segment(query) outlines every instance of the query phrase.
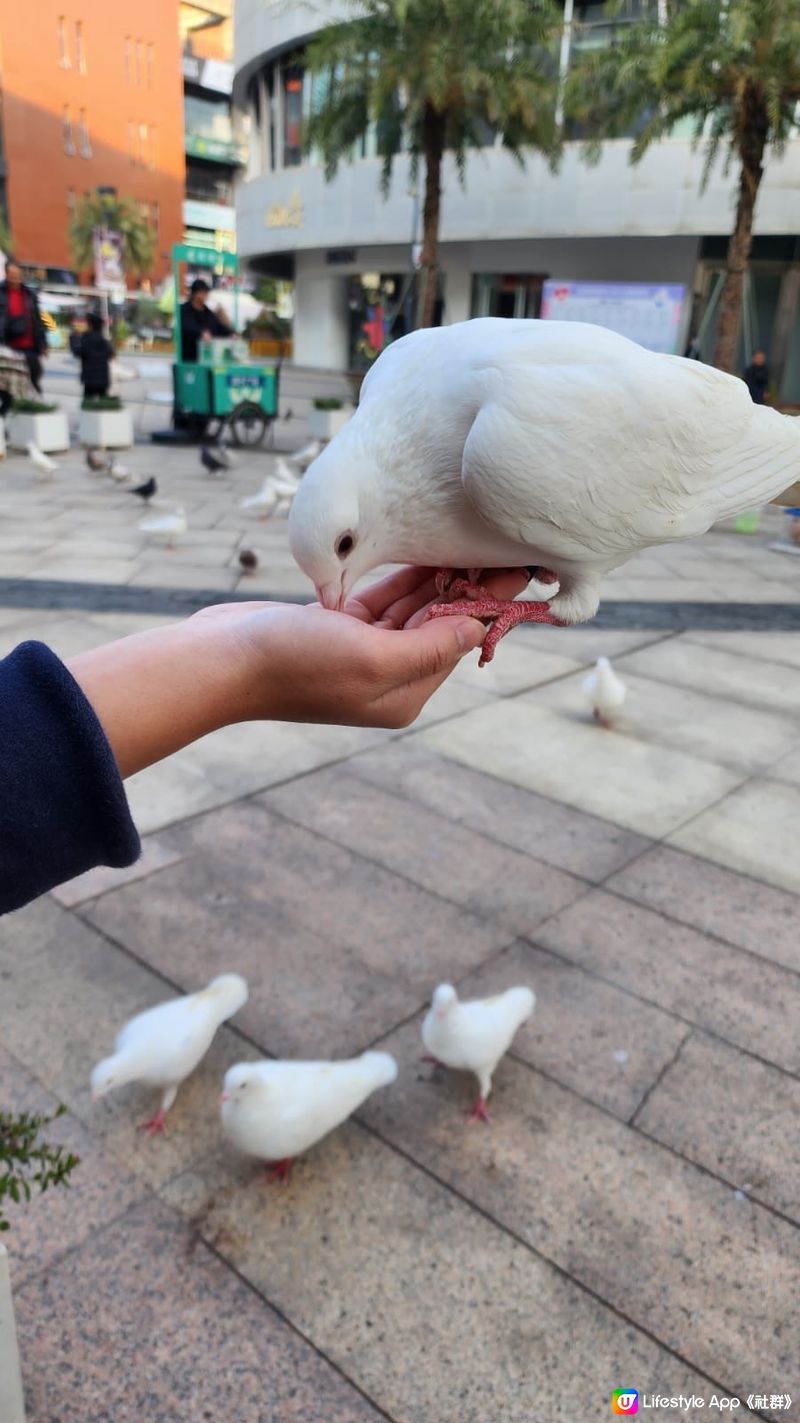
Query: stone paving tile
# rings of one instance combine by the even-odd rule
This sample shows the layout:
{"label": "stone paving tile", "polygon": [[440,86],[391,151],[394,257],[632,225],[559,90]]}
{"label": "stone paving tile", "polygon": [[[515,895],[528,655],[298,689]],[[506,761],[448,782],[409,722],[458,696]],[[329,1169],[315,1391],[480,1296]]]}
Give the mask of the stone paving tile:
{"label": "stone paving tile", "polygon": [[184,750],[165,761],[137,773],[126,781],[126,791],[132,816],[140,834],[149,834],[232,799],[237,793],[232,769],[230,792],[212,782],[189,750]]}
{"label": "stone paving tile", "polygon": [[595,890],[551,920],[537,932],[537,942],[635,994],[791,1071],[800,1072],[800,1040],[796,1029],[800,1018],[800,980],[797,975],[765,960],[757,958],[604,891]]}
{"label": "stone paving tile", "polygon": [[[613,659],[642,646],[659,643],[668,638],[668,634],[646,630],[620,630],[595,628],[590,623],[564,628],[531,625],[522,625],[514,634],[516,641],[539,648],[544,652],[563,656],[584,665],[593,664],[598,657],[605,655]],[[496,655],[496,661],[510,644],[510,639],[505,639]]]}
{"label": "stone paving tile", "polygon": [[781,663],[752,662],[747,656],[677,637],[656,646],[626,654],[620,662],[619,669],[624,676],[626,670],[655,678],[674,686],[682,686],[721,698],[728,698],[750,707],[786,712],[796,717],[800,704],[800,670]]}
{"label": "stone paving tile", "polygon": [[753,1197],[800,1220],[800,1144],[796,1127],[800,1116],[800,1082],[722,1043],[696,1033],[690,1037],[637,1116],[635,1125],[685,1156],[719,1174],[738,1187],[746,1187]]}
{"label": "stone paving tile", "polygon": [[[16,1205],[7,1196],[3,1202],[3,1211],[11,1230],[3,1242],[11,1247],[15,1292],[28,1280],[51,1269],[58,1258],[82,1245],[102,1226],[143,1197],[146,1187],[100,1146],[94,1135],[73,1116],[66,1115],[45,1128],[44,1140],[63,1146],[80,1159],[71,1176],[69,1187],[52,1187],[42,1194],[33,1185],[31,1202]],[[61,1100],[46,1089],[0,1045],[0,1100],[4,1111],[52,1115]]]}
{"label": "stone paving tile", "polygon": [[[73,915],[46,899],[2,920],[0,931],[0,1039],[21,1063],[25,1064],[50,1091],[84,1122],[94,1138],[123,1163],[130,1173],[152,1185],[167,1179],[194,1159],[220,1143],[220,1131],[216,1106],[223,1074],[231,1063],[253,1053],[231,1030],[221,1029],[200,1067],[182,1087],[170,1114],[167,1134],[148,1142],[136,1129],[136,1123],[150,1116],[159,1103],[156,1090],[135,1084],[121,1088],[94,1105],[90,1099],[89,1074],[94,1064],[111,1051],[119,1029],[135,1013],[174,996],[176,991]],[[236,957],[213,960],[209,973],[201,962],[188,965],[183,987],[189,991],[202,987],[216,972],[242,968]]]}
{"label": "stone paving tile", "polygon": [[800,971],[800,935],[798,931],[798,901],[795,896],[664,845],[653,847],[608,880],[605,887],[642,903],[671,917],[787,967]]}
{"label": "stone paving tile", "polygon": [[345,769],[331,768],[267,792],[260,800],[265,806],[351,850],[480,915],[487,916],[513,932],[530,934],[547,917],[586,891],[586,883],[465,828],[354,777]]}
{"label": "stone paving tile", "polygon": [[149,836],[143,840],[141,857],[132,865],[125,868],[115,868],[107,866],[98,866],[55,888],[52,892],[55,899],[65,907],[72,908],[123,884],[142,879],[154,872],[180,860],[180,853],[169,844],[165,837]]}
{"label": "stone paving tile", "polygon": [[346,1381],[164,1207],[153,1204],[136,1209],[94,1237],[82,1251],[18,1293],[17,1315],[30,1423],[101,1423],[200,1423],[201,1419],[250,1423],[376,1423],[381,1415]]}
{"label": "stone paving tile", "polygon": [[424,750],[417,739],[405,737],[400,745],[391,745],[354,757],[347,765],[348,772],[388,790],[395,791],[453,821],[502,843],[588,880],[599,881],[641,853],[650,842],[639,835],[464,766]]}
{"label": "stone paving tile", "polygon": [[[528,1423],[541,1418],[566,1423],[604,1418],[620,1379],[635,1379],[640,1390],[711,1395],[708,1383],[632,1325],[612,1313],[478,1213],[351,1124],[338,1131],[298,1164],[288,1191],[269,1190],[252,1163],[211,1162],[169,1184],[167,1197],[190,1215],[200,1233],[392,1418],[405,1423]],[[675,1423],[681,1414],[666,1410],[658,1415]]]}
{"label": "stone paving tile", "polygon": [[670,836],[670,844],[796,894],[800,893],[800,861],[797,854],[797,831],[800,824],[800,787],[767,780],[746,784]]}
{"label": "stone paving tile", "polygon": [[[614,723],[614,731],[619,735],[666,746],[745,771],[753,771],[768,765],[800,742],[800,722],[797,717],[741,705],[735,702],[626,672],[624,679],[628,696]],[[589,705],[582,686],[585,672],[528,693],[523,699],[548,708],[577,725],[591,721]]]}
{"label": "stone paving tile", "polygon": [[568,674],[580,663],[580,658],[567,656],[562,653],[526,645],[525,639],[508,639],[503,644],[502,651],[485,667],[479,668],[477,654],[464,658],[453,673],[453,680],[474,687],[487,695],[498,696],[513,695],[526,689]]}
{"label": "stone paving tile", "polygon": [[417,887],[253,805],[240,805],[204,816],[173,832],[173,842],[184,855],[182,863],[139,883],[127,885],[104,896],[86,910],[93,923],[176,982],[204,980],[227,968],[235,968],[248,978],[252,998],[236,1022],[267,1051],[295,1055],[335,1055],[362,1050],[392,1024],[416,1011],[439,979],[465,973],[510,941],[509,932],[426,893]]}
{"label": "stone paving tile", "polygon": [[449,758],[647,835],[663,836],[717,800],[741,780],[741,773],[667,747],[645,743],[620,733],[604,731],[591,723],[574,722],[544,706],[535,705],[528,699],[504,700],[470,713],[444,727],[427,730],[410,739]]}
{"label": "stone paving tile", "polygon": [[[378,1133],[632,1319],[642,1320],[660,1341],[742,1398],[767,1378],[785,1382],[796,1395],[796,1340],[800,1323],[800,1296],[795,1288],[800,1260],[799,1235],[794,1227],[753,1202],[743,1208],[732,1189],[515,1060],[506,1057],[498,1073],[491,1127],[471,1130],[462,1115],[475,1090],[472,1079],[453,1073],[403,1072],[391,1094],[367,1104],[364,1116]],[[404,1060],[407,1035],[417,1036],[413,1024],[386,1040]]]}
{"label": "stone paving tile", "polygon": [[521,983],[533,988],[538,998],[534,1015],[515,1036],[513,1054],[625,1120],[630,1118],[690,1030],[684,1022],[640,1001],[573,965],[532,945],[517,943],[464,979],[458,986],[462,997],[486,997]]}
{"label": "stone paving tile", "polygon": [[127,583],[137,566],[134,560],[130,559],[110,557],[104,559],[56,558],[49,558],[45,561],[37,561],[27,576],[36,580],[72,581],[108,584]]}
{"label": "stone paving tile", "polygon": [[770,769],[768,773],[769,778],[800,786],[800,750],[795,750],[786,757],[775,763]]}
{"label": "stone paving tile", "polygon": [[783,633],[734,631],[712,632],[699,630],[683,634],[686,641],[717,649],[742,659],[754,659],[786,664],[800,668],[800,633]]}
{"label": "stone paving tile", "polygon": [[160,562],[148,561],[136,565],[122,581],[126,582],[132,587],[158,587],[217,590],[232,590],[237,580],[233,570],[207,565],[181,565],[177,563],[169,565]]}

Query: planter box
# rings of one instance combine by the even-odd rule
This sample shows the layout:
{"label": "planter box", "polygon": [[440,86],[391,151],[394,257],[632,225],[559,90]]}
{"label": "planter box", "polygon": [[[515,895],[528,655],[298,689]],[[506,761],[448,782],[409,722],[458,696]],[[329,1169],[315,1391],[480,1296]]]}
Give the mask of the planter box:
{"label": "planter box", "polygon": [[5,1247],[0,1244],[0,1402],[3,1406],[2,1417],[3,1423],[25,1423],[23,1394],[16,1335],[7,1252]]}
{"label": "planter box", "polygon": [[11,412],[7,418],[6,436],[8,445],[13,449],[25,451],[29,442],[33,441],[43,452],[48,453],[68,450],[70,444],[67,417],[63,411],[58,410],[50,413],[40,414],[28,414]]}
{"label": "planter box", "polygon": [[127,407],[120,410],[97,411],[81,409],[79,423],[79,439],[84,446],[106,448],[129,448],[133,443],[133,425],[131,412]]}
{"label": "planter box", "polygon": [[340,431],[350,418],[353,412],[352,407],[347,406],[341,409],[325,410],[311,409],[309,423],[309,430],[312,438],[329,441]]}

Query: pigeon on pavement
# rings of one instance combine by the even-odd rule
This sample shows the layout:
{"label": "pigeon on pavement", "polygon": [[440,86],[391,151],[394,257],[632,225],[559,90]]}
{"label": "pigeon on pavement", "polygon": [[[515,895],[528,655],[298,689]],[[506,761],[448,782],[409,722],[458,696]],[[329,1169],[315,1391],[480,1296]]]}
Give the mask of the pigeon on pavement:
{"label": "pigeon on pavement", "polygon": [[533,1014],[536,996],[529,987],[515,987],[490,998],[460,1002],[455,987],[446,983],[438,986],[433,995],[431,1007],[422,1024],[422,1039],[427,1052],[426,1060],[451,1068],[472,1071],[478,1079],[480,1096],[470,1114],[470,1120],[488,1122],[487,1103],[495,1070],[509,1048],[518,1029]]}
{"label": "pigeon on pavement", "polygon": [[151,476],[149,479],[127,491],[131,495],[139,497],[146,505],[155,496],[158,490],[158,485],[155,477]]}
{"label": "pigeon on pavement", "polygon": [[626,686],[612,667],[608,658],[600,657],[597,661],[595,669],[583,680],[582,688],[592,707],[594,718],[600,726],[608,729],[612,724],[615,714],[620,710],[626,699]]}
{"label": "pigeon on pavement", "polygon": [[50,478],[59,467],[58,463],[52,459],[38,447],[34,441],[29,441],[27,445],[27,452],[29,457],[36,468],[44,477]]}

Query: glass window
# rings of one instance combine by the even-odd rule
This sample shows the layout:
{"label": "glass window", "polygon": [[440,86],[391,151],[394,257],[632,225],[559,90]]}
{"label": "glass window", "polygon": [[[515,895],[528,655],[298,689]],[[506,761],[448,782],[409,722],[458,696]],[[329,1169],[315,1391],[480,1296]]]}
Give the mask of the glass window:
{"label": "glass window", "polygon": [[64,105],[62,112],[62,125],[64,152],[70,155],[74,155],[75,151],[70,106]]}
{"label": "glass window", "polygon": [[144,58],[144,46],[143,42],[140,38],[136,44],[136,82],[140,87],[144,81],[144,71],[145,67]]}
{"label": "glass window", "polygon": [[232,131],[229,101],[223,97],[216,99],[184,94],[184,116],[186,132],[194,137],[200,137],[219,140],[229,144],[232,140]]}
{"label": "glass window", "polygon": [[58,17],[58,41],[59,63],[60,67],[65,68],[70,68],[70,62],[68,48],[66,20],[64,16]]}
{"label": "glass window", "polygon": [[303,122],[303,72],[297,68],[285,69],[283,75],[283,167],[300,166],[303,158],[302,138]]}
{"label": "glass window", "polygon": [[88,158],[92,156],[92,152],[88,129],[86,110],[82,108],[79,112],[79,147],[81,156]]}
{"label": "glass window", "polygon": [[68,216],[71,220],[75,215],[77,204],[77,199],[75,187],[70,186],[67,190],[67,204]]}
{"label": "glass window", "polygon": [[133,72],[133,42],[130,36],[125,37],[125,65],[126,79],[128,83],[132,83],[134,75]]}
{"label": "glass window", "polygon": [[155,62],[154,47],[154,43],[148,43],[147,48],[147,85],[148,89],[152,89],[154,85]]}
{"label": "glass window", "polygon": [[147,161],[148,127],[146,123],[139,123],[139,137],[138,159],[143,166]]}
{"label": "glass window", "polygon": [[75,49],[76,65],[80,74],[85,74],[87,70],[83,31],[83,26],[81,21],[75,21]]}

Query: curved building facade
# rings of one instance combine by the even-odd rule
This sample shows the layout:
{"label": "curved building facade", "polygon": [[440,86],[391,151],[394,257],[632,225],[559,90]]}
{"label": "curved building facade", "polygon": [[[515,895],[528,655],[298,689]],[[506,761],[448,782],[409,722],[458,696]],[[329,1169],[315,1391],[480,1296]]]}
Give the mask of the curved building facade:
{"label": "curved building facade", "polygon": [[[673,348],[684,349],[693,319],[717,281],[733,216],[735,186],[719,165],[701,192],[703,154],[678,133],[652,149],[636,168],[629,165],[630,141],[608,142],[596,167],[584,164],[578,143],[568,144],[558,174],[533,153],[523,171],[497,143],[476,149],[469,155],[463,188],[451,160],[445,160],[442,223],[443,298],[440,319],[448,324],[474,315],[539,316],[548,281],[574,296],[574,284],[599,283],[610,299],[619,284],[647,284],[655,291],[683,288]],[[301,0],[236,0],[235,99],[251,116],[250,166],[237,194],[238,251],[258,268],[295,281],[295,360],[300,364],[338,370],[361,366],[387,340],[403,331],[408,312],[407,294],[419,232],[419,197],[412,188],[407,158],[396,160],[389,197],[381,198],[375,135],[370,133],[330,184],[319,162],[302,152],[303,121],[312,103],[311,82],[303,67],[304,47],[314,30],[350,11],[340,0],[322,0],[312,8]],[[800,138],[790,141],[782,159],[770,159],[759,202],[744,346],[767,349],[784,398],[800,400],[800,332],[797,318],[800,273]],[[574,0],[566,9],[591,27],[595,44],[614,28],[604,6]],[[568,30],[563,53],[568,51],[587,30]],[[706,355],[714,333],[701,330]]]}

